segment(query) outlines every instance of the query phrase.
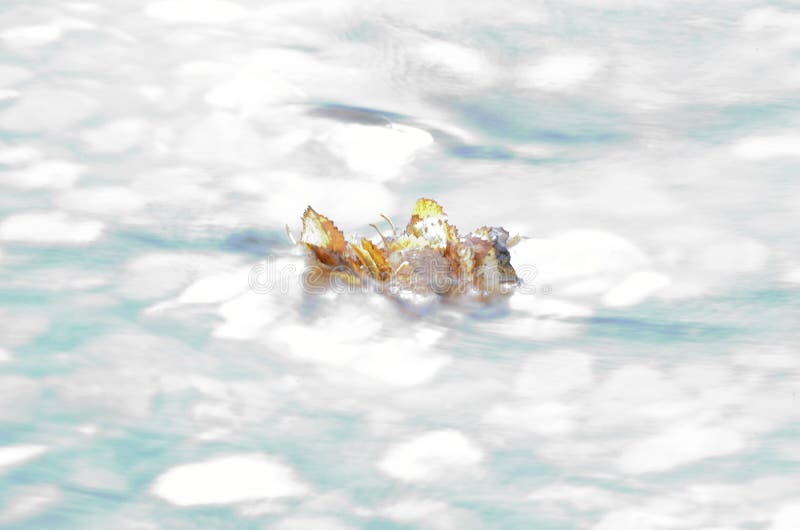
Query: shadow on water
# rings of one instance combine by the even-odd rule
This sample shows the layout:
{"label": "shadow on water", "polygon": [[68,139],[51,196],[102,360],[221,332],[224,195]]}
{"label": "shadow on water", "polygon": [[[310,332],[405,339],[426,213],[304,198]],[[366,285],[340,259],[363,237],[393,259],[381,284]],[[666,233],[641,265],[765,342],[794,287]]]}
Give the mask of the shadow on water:
{"label": "shadow on water", "polygon": [[[685,116],[685,120],[676,121],[676,126],[681,128],[683,133],[689,137],[696,140],[716,143],[733,141],[737,138],[747,134],[751,130],[763,128],[775,128],[781,125],[788,127],[793,127],[800,116],[800,106],[797,102],[780,101],[763,104],[741,104],[729,105],[714,109],[703,108],[698,105],[687,105]],[[703,119],[697,120],[698,116],[702,115]]]}
{"label": "shadow on water", "polygon": [[[508,161],[517,159],[527,163],[540,163],[553,161],[552,159],[521,156],[500,145],[469,144],[457,137],[445,131],[427,125],[422,127],[434,137],[437,143],[445,147],[449,155],[466,160],[481,160]],[[335,104],[323,104],[310,109],[308,113],[313,116],[346,123],[351,123],[370,126],[389,126],[394,122],[403,123],[419,127],[410,116],[395,113],[376,109]],[[553,142],[568,142],[572,139],[559,132],[545,131],[542,135],[542,140]]]}
{"label": "shadow on water", "polygon": [[554,101],[522,101],[507,95],[498,95],[492,98],[473,101],[463,101],[451,104],[464,121],[494,138],[521,141],[535,141],[558,144],[588,144],[624,141],[631,135],[619,126],[625,121],[621,113],[610,109],[593,106],[586,102],[569,99]]}
{"label": "shadow on water", "polygon": [[365,125],[388,125],[393,121],[400,121],[408,118],[407,117],[396,113],[375,109],[337,104],[322,104],[309,110],[309,115],[347,123],[353,123]]}
{"label": "shadow on water", "polygon": [[265,256],[276,247],[287,244],[286,236],[272,232],[265,233],[249,229],[230,234],[222,243],[222,249],[226,251],[249,254],[262,257]]}
{"label": "shadow on water", "polygon": [[449,151],[450,154],[459,158],[468,159],[506,160],[516,158],[512,152],[505,148],[496,146],[460,144],[452,147]]}
{"label": "shadow on water", "polygon": [[627,340],[652,343],[679,342],[701,342],[726,340],[737,335],[746,334],[748,331],[731,326],[716,325],[697,322],[658,321],[625,317],[618,317],[607,316],[603,317],[590,317],[583,320],[587,325],[587,335],[596,337],[619,338],[623,337]]}

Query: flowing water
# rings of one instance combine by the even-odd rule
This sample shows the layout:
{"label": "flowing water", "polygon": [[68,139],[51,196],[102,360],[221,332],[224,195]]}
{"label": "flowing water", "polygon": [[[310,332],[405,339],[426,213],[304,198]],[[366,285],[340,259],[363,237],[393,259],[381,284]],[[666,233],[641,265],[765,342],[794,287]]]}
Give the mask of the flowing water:
{"label": "flowing water", "polygon": [[[724,1],[402,2],[206,0],[90,1],[5,0],[0,6],[0,526],[18,529],[390,529],[795,530],[800,527],[800,184],[800,11],[793,2]],[[486,224],[526,236],[512,251],[512,262],[526,281],[517,294],[486,307],[443,304],[412,312],[375,293],[305,293],[301,280],[305,255],[286,241],[285,223],[297,234],[303,209],[309,204],[350,232],[377,238],[369,223],[389,231],[381,212],[403,227],[417,196],[436,198],[463,233]]]}

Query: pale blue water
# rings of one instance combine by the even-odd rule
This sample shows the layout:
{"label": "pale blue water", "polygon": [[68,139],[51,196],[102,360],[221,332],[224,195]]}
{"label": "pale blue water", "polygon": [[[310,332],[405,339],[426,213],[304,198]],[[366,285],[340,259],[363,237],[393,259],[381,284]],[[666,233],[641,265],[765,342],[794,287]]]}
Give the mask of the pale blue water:
{"label": "pale blue water", "polygon": [[[798,230],[800,155],[800,11],[794,3],[766,2],[459,2],[289,2],[154,0],[147,2],[6,2],[0,5],[0,527],[20,529],[391,529],[794,530],[800,527],[800,241]],[[298,282],[305,258],[286,241],[284,224],[298,234],[300,216],[309,203],[348,232],[374,237],[370,222],[388,231],[382,212],[403,226],[417,196],[435,197],[462,231],[496,224],[527,237],[512,252],[512,262],[526,278],[526,289],[490,307],[435,306],[409,312],[377,294],[306,295]]]}

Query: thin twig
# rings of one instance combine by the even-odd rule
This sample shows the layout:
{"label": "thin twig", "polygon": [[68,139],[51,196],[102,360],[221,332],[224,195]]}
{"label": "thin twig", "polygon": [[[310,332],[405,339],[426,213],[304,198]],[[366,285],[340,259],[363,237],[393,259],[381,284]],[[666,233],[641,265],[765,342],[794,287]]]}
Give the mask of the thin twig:
{"label": "thin twig", "polygon": [[298,243],[297,242],[290,229],[288,224],[286,224],[285,227],[286,233],[288,238],[291,243],[296,245]]}
{"label": "thin twig", "polygon": [[387,241],[379,229],[375,224],[370,224],[369,226],[373,227],[377,232],[381,238],[385,247],[388,248],[389,246]]}
{"label": "thin twig", "polygon": [[380,214],[380,216],[386,220],[392,229],[393,234],[396,238],[397,236],[397,232],[396,228],[394,224],[390,218],[384,214]]}

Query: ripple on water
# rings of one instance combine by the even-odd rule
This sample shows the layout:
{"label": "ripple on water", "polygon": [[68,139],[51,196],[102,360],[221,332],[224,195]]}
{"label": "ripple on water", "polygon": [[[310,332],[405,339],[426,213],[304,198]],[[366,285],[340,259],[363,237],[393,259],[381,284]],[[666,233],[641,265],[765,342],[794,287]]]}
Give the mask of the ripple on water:
{"label": "ripple on water", "polygon": [[[800,16],[788,6],[754,4],[738,14],[723,3],[660,2],[656,13],[639,2],[439,2],[272,1],[240,0],[55,1],[9,2],[0,15],[0,470],[3,484],[0,527],[144,530],[213,527],[341,530],[345,528],[675,530],[796,530],[800,525],[797,491],[798,282],[795,218],[800,76],[796,70]],[[525,282],[513,296],[486,307],[431,303],[422,311],[404,311],[376,293],[304,293],[302,255],[289,252],[282,227],[296,228],[309,203],[350,232],[377,238],[368,224],[404,211],[418,195],[440,199],[459,226],[515,225],[525,238],[512,252],[512,261]]]}

